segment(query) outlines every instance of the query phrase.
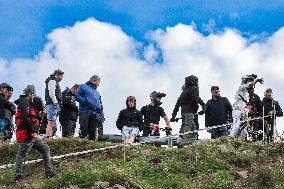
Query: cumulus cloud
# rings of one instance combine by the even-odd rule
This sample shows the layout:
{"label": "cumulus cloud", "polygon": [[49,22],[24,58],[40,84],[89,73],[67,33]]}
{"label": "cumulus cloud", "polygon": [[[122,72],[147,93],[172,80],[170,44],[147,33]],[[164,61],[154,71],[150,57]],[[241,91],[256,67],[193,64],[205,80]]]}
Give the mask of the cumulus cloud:
{"label": "cumulus cloud", "polygon": [[[85,83],[91,75],[96,74],[100,75],[102,79],[99,89],[102,96],[106,116],[105,129],[106,133],[118,133],[115,124],[119,111],[125,107],[125,100],[127,96],[132,95],[136,96],[138,100],[137,104],[139,108],[149,103],[149,94],[154,90],[167,93],[162,105],[165,109],[167,115],[171,117],[172,110],[179,95],[186,76],[194,74],[199,78],[201,98],[206,101],[211,98],[210,89],[211,85],[219,85],[221,89],[221,94],[227,97],[233,103],[235,93],[240,83],[240,79],[242,75],[254,73],[265,79],[264,85],[256,85],[256,91],[262,98],[264,89],[270,87],[274,89],[275,99],[279,100],[281,105],[284,105],[283,95],[284,91],[284,75],[282,70],[284,65],[284,28],[282,28],[264,41],[258,42],[249,42],[248,39],[242,37],[238,31],[228,28],[224,32],[212,33],[208,36],[204,36],[191,25],[178,24],[173,27],[169,27],[164,30],[160,29],[151,32],[151,40],[150,45],[144,48],[144,55],[142,59],[139,52],[141,44],[122,31],[120,27],[107,23],[100,22],[94,19],[89,19],[82,22],[78,22],[72,27],[59,28],[51,32],[48,36],[48,42],[43,50],[32,59],[15,59],[9,62],[0,58],[0,81],[11,83],[15,89],[14,100],[27,84],[34,84],[38,90],[39,95],[44,97],[45,80],[53,70],[60,68],[65,71],[64,79],[61,84],[62,89],[75,83]],[[162,56],[162,64],[155,62],[158,56]],[[179,127],[176,123],[174,133],[178,132]],[[204,121],[201,116],[201,126]],[[165,125],[163,120],[161,126]]]}

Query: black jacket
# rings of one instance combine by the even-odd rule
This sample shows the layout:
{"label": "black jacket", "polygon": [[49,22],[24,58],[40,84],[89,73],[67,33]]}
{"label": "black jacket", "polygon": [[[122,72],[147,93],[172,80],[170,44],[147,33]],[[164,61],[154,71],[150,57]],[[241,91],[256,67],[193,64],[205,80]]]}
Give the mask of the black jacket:
{"label": "black jacket", "polygon": [[0,95],[0,118],[4,119],[8,119],[8,120],[12,121],[12,118],[14,114],[15,116],[16,109],[15,105],[11,102],[5,99],[5,97],[1,92]]}
{"label": "black jacket", "polygon": [[131,108],[127,107],[127,108],[120,111],[118,118],[116,122],[116,125],[119,130],[120,130],[124,127],[122,126],[134,127],[138,127],[141,131],[143,127],[143,121],[141,112],[135,108]]}
{"label": "black jacket", "polygon": [[39,113],[44,111],[44,104],[42,100],[39,96],[35,96],[33,100],[34,101],[29,104],[36,110],[36,115],[40,120],[41,118],[41,116],[39,116]]}
{"label": "black jacket", "polygon": [[72,93],[70,89],[66,88],[62,93],[62,99],[61,110],[59,114],[59,119],[62,120],[69,119],[75,121],[77,121],[79,113],[78,112],[78,106],[76,104],[75,98],[75,94],[72,94]]}
{"label": "black jacket", "polygon": [[205,126],[208,127],[224,124],[230,119],[232,118],[232,107],[230,103],[226,97],[220,97],[216,100],[212,99],[208,100],[205,106]]}
{"label": "black jacket", "polygon": [[194,78],[189,78],[190,81],[188,83],[190,84],[187,84],[177,101],[174,109],[172,114],[172,118],[175,118],[179,109],[180,106],[181,108],[181,113],[197,113],[198,109],[199,90],[198,85],[199,84],[194,81]]}
{"label": "black jacket", "polygon": [[252,92],[250,93],[249,94],[249,102],[252,107],[252,118],[257,117],[261,117],[262,115],[262,103],[259,96],[256,94]]}
{"label": "black jacket", "polygon": [[283,113],[281,108],[278,102],[272,99],[271,99],[264,97],[262,101],[262,104],[264,108],[264,112],[265,116],[267,116],[269,112],[274,110],[274,106],[275,104],[276,116],[278,116],[276,117],[283,116]]}

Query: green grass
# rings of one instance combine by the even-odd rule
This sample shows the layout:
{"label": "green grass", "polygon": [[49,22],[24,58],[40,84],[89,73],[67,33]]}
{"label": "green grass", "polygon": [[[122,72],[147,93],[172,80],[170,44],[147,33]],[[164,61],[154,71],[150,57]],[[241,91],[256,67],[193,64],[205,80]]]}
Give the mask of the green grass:
{"label": "green grass", "polygon": [[[74,152],[86,150],[99,148],[104,147],[110,145],[110,143],[106,142],[104,142],[96,143],[88,140],[75,138],[65,139],[67,138],[61,138],[63,139],[54,140],[50,140],[46,143],[50,146],[50,150],[53,156],[69,153]],[[18,148],[18,144],[6,144],[1,146],[0,147],[0,155],[1,153],[0,160],[0,165],[5,164],[14,163],[15,161]],[[27,155],[26,160],[29,160],[41,158],[41,155],[35,150],[31,150],[29,154]]]}
{"label": "green grass", "polygon": [[[124,161],[124,152],[123,148],[119,148],[82,157],[59,161],[55,166],[57,175],[53,178],[47,179],[42,178],[42,169],[34,169],[34,165],[26,166],[24,170],[38,176],[28,176],[25,181],[16,185],[12,183],[13,169],[0,170],[0,188],[5,186],[9,188],[62,188],[74,185],[84,188],[93,186],[96,181],[107,181],[113,184],[121,184],[128,188],[163,189],[177,188],[216,189],[243,188],[284,188],[284,166],[283,159],[284,155],[283,144],[269,144],[263,145],[242,141],[237,139],[223,138],[219,140],[209,141],[202,143],[193,145],[188,148],[169,149],[156,147],[148,145],[138,146],[133,146],[126,149],[126,161]],[[50,145],[52,154],[63,154],[70,151],[81,151],[81,148],[86,149],[98,148],[107,145],[112,145],[109,143],[95,143],[87,141],[75,139],[63,139],[65,140],[50,141]],[[10,152],[4,155],[5,163],[13,161],[17,150],[13,145],[4,147]],[[30,158],[37,157],[37,154],[31,154]],[[241,172],[246,172],[247,176],[243,177]]]}

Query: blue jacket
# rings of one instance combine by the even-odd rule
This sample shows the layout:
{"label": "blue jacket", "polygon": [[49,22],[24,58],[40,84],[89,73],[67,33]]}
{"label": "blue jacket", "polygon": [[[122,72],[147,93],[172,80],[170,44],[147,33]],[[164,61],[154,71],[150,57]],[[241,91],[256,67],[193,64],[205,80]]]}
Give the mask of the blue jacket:
{"label": "blue jacket", "polygon": [[79,112],[101,112],[103,109],[100,93],[96,90],[97,88],[98,87],[90,82],[87,82],[87,83],[80,85],[77,90],[75,98],[79,103]]}

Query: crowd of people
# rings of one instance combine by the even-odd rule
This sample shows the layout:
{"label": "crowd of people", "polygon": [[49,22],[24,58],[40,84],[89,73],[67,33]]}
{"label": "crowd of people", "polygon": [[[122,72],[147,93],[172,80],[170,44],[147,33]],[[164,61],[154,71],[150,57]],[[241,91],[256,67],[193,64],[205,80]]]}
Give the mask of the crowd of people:
{"label": "crowd of people", "polygon": [[[120,111],[116,123],[117,128],[121,131],[124,143],[133,143],[140,132],[143,132],[142,136],[160,136],[160,129],[159,127],[160,119],[163,118],[166,124],[166,132],[171,133],[171,122],[177,121],[177,114],[180,108],[182,123],[180,130],[180,136],[184,142],[198,138],[198,115],[205,114],[205,126],[211,134],[212,139],[218,138],[225,135],[238,136],[246,140],[250,135],[255,140],[263,140],[265,135],[267,141],[270,142],[274,140],[275,130],[275,121],[277,116],[283,116],[282,110],[278,102],[273,99],[273,93],[271,88],[266,89],[263,100],[254,92],[254,88],[257,83],[263,83],[263,79],[258,79],[255,74],[244,76],[235,96],[235,101],[232,106],[227,98],[220,95],[220,90],[219,86],[212,86],[211,89],[212,98],[205,103],[202,100],[199,95],[198,77],[192,75],[185,78],[185,82],[180,95],[173,110],[170,120],[161,106],[161,99],[167,95],[161,92],[153,91],[150,95],[151,102],[138,110],[136,106],[136,99],[133,95],[126,98],[126,108]],[[50,162],[50,150],[48,146],[42,139],[39,134],[43,134],[47,140],[55,135],[57,128],[56,122],[59,116],[59,121],[62,128],[62,137],[74,137],[77,119],[79,118],[80,130],[79,137],[95,141],[99,140],[103,133],[103,124],[105,120],[101,98],[98,88],[100,85],[100,76],[94,75],[84,84],[74,84],[71,88],[67,88],[61,93],[60,82],[63,78],[64,72],[58,69],[53,72],[45,81],[45,104],[40,97],[36,95],[36,90],[34,85],[28,85],[23,91],[19,98],[13,104],[10,100],[13,93],[13,87],[6,83],[0,84],[0,141],[9,141],[15,132],[19,148],[15,165],[15,181],[22,178],[22,170],[24,158],[29,150],[33,148],[42,153],[47,177],[54,176]],[[203,111],[199,111],[199,104]]]}

